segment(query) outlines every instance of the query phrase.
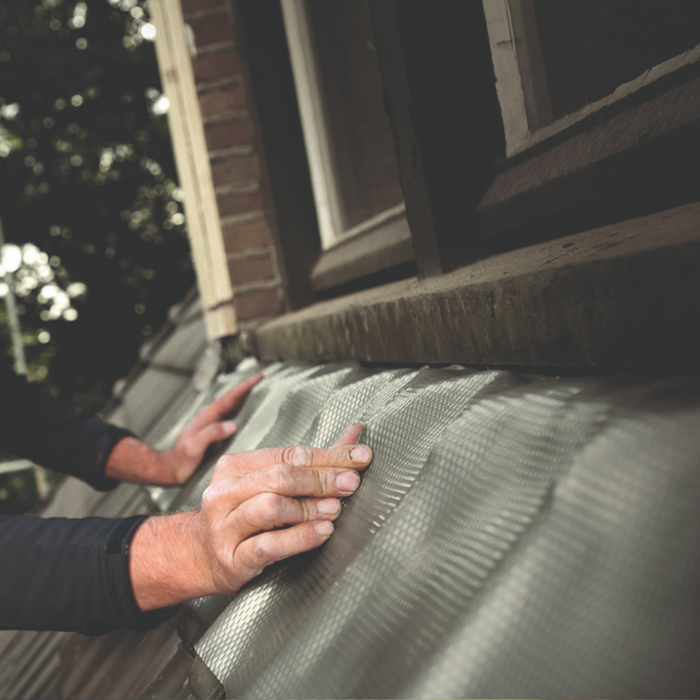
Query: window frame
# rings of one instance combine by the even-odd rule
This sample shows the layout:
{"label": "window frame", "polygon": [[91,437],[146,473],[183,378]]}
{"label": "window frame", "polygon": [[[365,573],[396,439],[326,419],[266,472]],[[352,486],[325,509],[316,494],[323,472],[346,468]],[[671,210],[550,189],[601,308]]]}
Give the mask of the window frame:
{"label": "window frame", "polygon": [[482,0],[489,36],[497,89],[504,124],[507,158],[517,155],[567,129],[578,122],[666,76],[695,62],[700,58],[700,43],[690,50],[682,52],[648,69],[633,79],[620,84],[609,94],[557,119],[553,119],[533,0]]}
{"label": "window frame", "polygon": [[405,216],[405,206],[403,202],[380,212],[349,228],[344,228],[341,199],[342,185],[338,176],[327,105],[318,63],[318,55],[308,0],[281,0],[281,4],[292,68],[297,94],[302,127],[308,158],[322,249],[327,251],[346,242],[350,237],[375,231],[379,232],[387,225]]}

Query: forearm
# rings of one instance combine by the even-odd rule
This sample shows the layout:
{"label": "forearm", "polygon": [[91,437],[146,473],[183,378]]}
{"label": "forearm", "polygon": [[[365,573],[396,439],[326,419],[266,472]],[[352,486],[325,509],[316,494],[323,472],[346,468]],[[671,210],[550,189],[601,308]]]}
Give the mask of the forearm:
{"label": "forearm", "polygon": [[134,597],[140,610],[147,611],[180,603],[199,596],[215,593],[216,589],[210,576],[198,540],[198,534],[200,530],[199,512],[187,512],[172,515],[152,517],[145,521],[136,532],[130,545],[130,573]]}

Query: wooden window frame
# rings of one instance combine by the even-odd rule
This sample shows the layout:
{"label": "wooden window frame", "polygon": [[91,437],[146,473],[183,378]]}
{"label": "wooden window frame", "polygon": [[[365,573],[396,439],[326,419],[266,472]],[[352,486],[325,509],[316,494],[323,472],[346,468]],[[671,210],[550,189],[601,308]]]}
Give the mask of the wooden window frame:
{"label": "wooden window frame", "polygon": [[372,280],[374,276],[389,268],[401,269],[414,259],[410,231],[403,203],[387,209],[349,229],[344,229],[342,221],[342,206],[340,200],[341,184],[337,176],[321,78],[318,69],[315,45],[307,0],[281,0],[281,4],[307,154],[320,235],[322,252],[311,273],[311,287],[316,294],[324,294],[360,280]]}
{"label": "wooden window frame", "polygon": [[345,228],[343,223],[341,197],[342,185],[338,177],[325,97],[323,93],[313,29],[307,0],[281,0],[281,4],[298,100],[302,126],[308,157],[317,212],[322,247],[325,251],[344,242],[350,237],[381,229],[384,224],[395,221],[405,215],[405,206],[403,202],[368,218],[351,228]]}
{"label": "wooden window frame", "polygon": [[333,245],[342,232],[341,206],[339,199],[339,184],[336,177],[336,167],[333,161],[333,151],[315,53],[315,47],[307,0],[281,0],[281,4],[287,37],[302,126],[309,164],[322,246],[325,250]]}

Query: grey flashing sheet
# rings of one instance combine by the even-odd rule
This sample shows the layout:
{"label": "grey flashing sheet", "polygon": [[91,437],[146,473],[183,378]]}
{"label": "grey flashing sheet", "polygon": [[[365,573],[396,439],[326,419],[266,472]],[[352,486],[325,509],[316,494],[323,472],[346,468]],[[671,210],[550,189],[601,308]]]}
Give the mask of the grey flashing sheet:
{"label": "grey flashing sheet", "polygon": [[[270,367],[244,407],[230,452],[296,443],[329,446],[353,422],[364,424],[363,439],[376,454],[357,493],[346,501],[332,537],[321,549],[271,566],[236,597],[210,596],[186,604],[205,631],[195,648],[204,663],[224,685],[229,698],[324,697],[676,697],[696,695],[700,682],[700,389],[700,377],[653,378],[622,376],[556,379],[460,368],[371,370],[347,363],[318,366],[280,363]],[[157,498],[177,508],[197,507],[213,466],[180,493]],[[202,403],[258,370],[250,361],[235,374],[222,377]]]}

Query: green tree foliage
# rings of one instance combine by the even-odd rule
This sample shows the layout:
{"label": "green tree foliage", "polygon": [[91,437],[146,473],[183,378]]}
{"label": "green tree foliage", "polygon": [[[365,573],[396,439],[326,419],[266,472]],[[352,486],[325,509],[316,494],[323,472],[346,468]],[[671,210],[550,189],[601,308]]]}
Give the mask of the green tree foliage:
{"label": "green tree foliage", "polygon": [[182,297],[194,280],[166,118],[146,4],[136,0],[93,0],[89,2],[0,0],[0,211],[7,240],[22,248],[31,242],[52,267],[60,287],[82,282],[87,288],[70,300],[73,311],[62,313],[40,296],[44,285],[29,283],[17,291],[22,324],[30,339],[29,363],[36,368],[48,360],[50,385],[62,396],[95,411],[105,401],[114,380],[126,374],[136,359],[138,347],[164,320],[168,307]]}

